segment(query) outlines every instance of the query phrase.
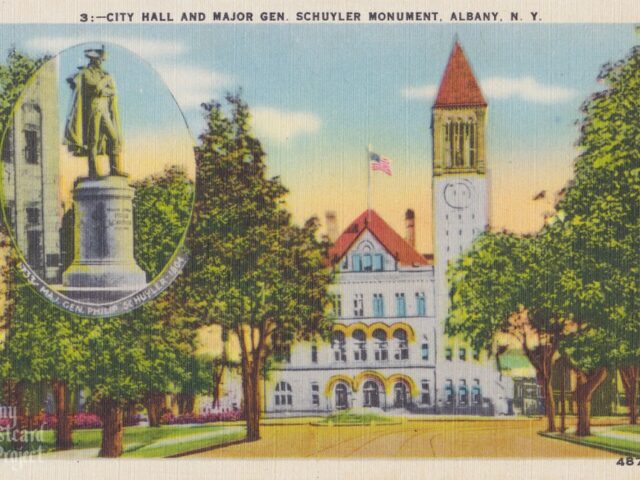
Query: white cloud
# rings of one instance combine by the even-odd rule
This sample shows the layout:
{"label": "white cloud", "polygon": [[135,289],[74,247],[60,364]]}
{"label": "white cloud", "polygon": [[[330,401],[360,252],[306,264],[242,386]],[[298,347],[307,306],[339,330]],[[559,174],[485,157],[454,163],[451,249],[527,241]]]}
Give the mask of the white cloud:
{"label": "white cloud", "polygon": [[407,98],[429,100],[435,98],[437,91],[437,86],[432,84],[430,85],[416,86],[406,87],[403,91],[403,96]]}
{"label": "white cloud", "polygon": [[298,135],[314,133],[320,129],[322,123],[320,119],[317,115],[308,112],[284,111],[269,107],[257,107],[252,109],[253,123],[257,135],[279,143],[283,143]]}
{"label": "white cloud", "polygon": [[207,69],[199,67],[180,65],[171,66],[167,65],[156,65],[156,70],[161,76],[176,99],[182,109],[198,108],[201,103],[211,100],[220,90],[233,86],[236,81],[233,76]]}
{"label": "white cloud", "polygon": [[487,97],[495,99],[503,99],[513,97],[518,97],[523,100],[534,103],[543,103],[548,104],[567,101],[574,97],[577,93],[575,90],[561,86],[555,85],[542,84],[532,77],[509,78],[503,77],[491,77],[481,81],[481,87],[483,92]]}
{"label": "white cloud", "polygon": [[[550,104],[569,100],[575,96],[577,92],[573,89],[556,85],[548,85],[542,84],[532,77],[509,78],[505,77],[489,77],[480,82],[483,94],[489,99],[503,99],[515,97],[527,102]],[[437,91],[437,86],[432,84],[406,87],[402,92],[403,96],[410,99],[431,100],[435,98]]]}
{"label": "white cloud", "polygon": [[23,46],[29,50],[39,53],[57,54],[61,51],[65,49],[79,44],[86,43],[98,44],[103,42],[115,44],[127,49],[146,59],[153,59],[170,57],[174,57],[185,52],[186,48],[182,42],[173,40],[153,40],[130,36],[126,37],[109,35],[103,36],[98,42],[94,36],[88,35],[83,35],[79,36],[47,36],[37,37],[27,40]]}

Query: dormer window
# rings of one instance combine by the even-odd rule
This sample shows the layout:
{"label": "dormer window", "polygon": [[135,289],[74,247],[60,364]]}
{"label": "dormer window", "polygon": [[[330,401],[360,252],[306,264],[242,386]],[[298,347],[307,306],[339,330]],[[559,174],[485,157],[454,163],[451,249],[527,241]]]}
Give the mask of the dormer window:
{"label": "dormer window", "polygon": [[353,254],[352,257],[353,271],[358,272],[362,271],[362,259],[360,254]]}
{"label": "dormer window", "polygon": [[373,270],[376,271],[382,271],[384,268],[384,258],[382,254],[375,254],[373,257]]}
{"label": "dormer window", "polygon": [[363,271],[369,272],[372,271],[373,267],[372,255],[367,253],[363,255]]}

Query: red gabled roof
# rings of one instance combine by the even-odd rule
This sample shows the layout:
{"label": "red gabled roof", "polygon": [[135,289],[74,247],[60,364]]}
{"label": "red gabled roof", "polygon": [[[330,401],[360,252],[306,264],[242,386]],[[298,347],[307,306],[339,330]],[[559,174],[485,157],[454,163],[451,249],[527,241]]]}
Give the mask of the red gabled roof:
{"label": "red gabled roof", "polygon": [[441,81],[436,99],[433,108],[444,107],[487,106],[486,102],[469,64],[459,43],[456,41],[450,56]]}
{"label": "red gabled roof", "polygon": [[330,249],[328,253],[329,260],[333,265],[340,260],[347,252],[360,235],[361,235],[366,228],[401,265],[431,265],[432,263],[417,251],[399,235],[373,210],[366,210],[354,220],[336,240],[334,244]]}

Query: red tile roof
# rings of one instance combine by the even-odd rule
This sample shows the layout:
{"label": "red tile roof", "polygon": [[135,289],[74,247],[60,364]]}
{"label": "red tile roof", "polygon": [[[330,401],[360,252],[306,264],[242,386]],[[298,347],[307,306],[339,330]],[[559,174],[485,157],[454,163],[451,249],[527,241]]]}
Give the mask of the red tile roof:
{"label": "red tile roof", "polygon": [[419,253],[407,242],[399,235],[373,210],[366,210],[351,223],[337,239],[333,246],[329,250],[328,254],[330,262],[334,264],[342,258],[357,239],[363,233],[365,229],[369,231],[398,262],[402,265],[431,265],[433,261],[429,260]]}
{"label": "red tile roof", "polygon": [[487,106],[486,102],[469,64],[459,43],[456,41],[450,56],[441,81],[436,99],[433,108],[444,107]]}

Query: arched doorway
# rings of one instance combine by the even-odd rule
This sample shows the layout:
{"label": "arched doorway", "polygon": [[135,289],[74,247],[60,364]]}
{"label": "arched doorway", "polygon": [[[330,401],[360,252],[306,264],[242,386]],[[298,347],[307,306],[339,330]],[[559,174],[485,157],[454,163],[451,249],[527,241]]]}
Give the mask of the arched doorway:
{"label": "arched doorway", "polygon": [[349,408],[349,394],[347,386],[343,383],[338,383],[335,388],[335,408],[339,410],[345,409]]}
{"label": "arched doorway", "polygon": [[394,392],[394,408],[405,408],[409,405],[410,401],[409,390],[405,382],[400,381],[395,383],[393,390]]}
{"label": "arched doorway", "polygon": [[363,390],[364,399],[363,400],[363,407],[373,407],[380,408],[380,390],[378,385],[375,381],[369,380],[364,383]]}

